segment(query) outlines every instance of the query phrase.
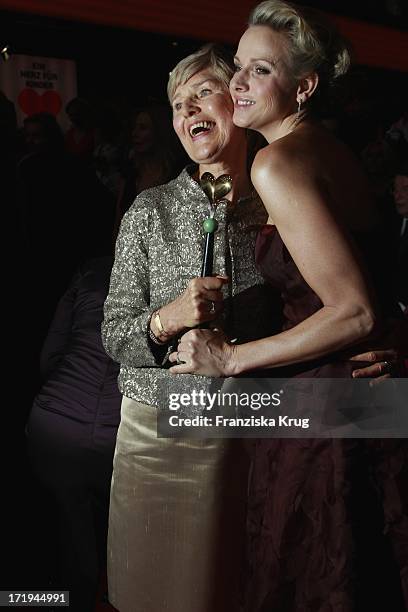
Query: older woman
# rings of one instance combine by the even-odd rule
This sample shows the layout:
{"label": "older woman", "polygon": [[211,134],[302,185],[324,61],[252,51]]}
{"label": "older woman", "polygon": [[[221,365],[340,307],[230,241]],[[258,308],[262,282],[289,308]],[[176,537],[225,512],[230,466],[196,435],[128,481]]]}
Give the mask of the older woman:
{"label": "older woman", "polygon": [[[229,87],[234,101],[234,124],[260,132],[269,143],[256,156],[250,176],[268,212],[268,222],[257,237],[257,263],[267,281],[282,293],[284,304],[284,324],[281,333],[244,344],[231,344],[224,333],[211,330],[194,330],[184,334],[176,356],[185,363],[173,366],[173,373],[196,373],[217,376],[234,376],[256,369],[274,369],[281,376],[324,377],[348,377],[353,364],[345,358],[344,350],[365,340],[379,324],[380,317],[397,312],[387,293],[386,279],[378,279],[376,298],[363,261],[374,257],[381,234],[381,220],[369,194],[364,175],[350,152],[319,124],[313,113],[316,103],[350,64],[347,46],[319,14],[278,0],[267,0],[253,9],[248,28],[240,40],[235,59],[236,71]],[[355,482],[367,484],[365,479],[354,481],[349,477],[367,469],[366,450],[353,440],[263,440],[258,444],[255,456],[250,503],[251,533],[248,610],[262,612],[281,610],[316,612],[356,609],[353,591],[354,526],[365,514],[349,515],[357,497],[349,497]],[[396,442],[391,454],[394,470],[386,470],[387,453],[374,453],[370,470],[375,470],[384,495],[383,510],[403,575],[408,565],[407,513],[403,501],[404,448]],[[375,497],[360,495],[360,501],[369,500],[377,511]],[[371,560],[366,550],[360,560],[363,564]],[[385,550],[378,545],[378,559]],[[396,595],[392,605],[401,605]]]}
{"label": "older woman", "polygon": [[[166,358],[175,339],[189,328],[221,319],[229,334],[249,340],[271,332],[271,309],[266,298],[268,290],[255,268],[253,248],[256,233],[266,221],[266,212],[251,186],[247,166],[246,132],[232,123],[233,104],[227,88],[233,71],[226,53],[209,46],[186,58],[172,72],[169,83],[169,94],[174,110],[174,127],[187,153],[198,164],[184,170],[173,182],[142,192],[123,218],[118,238],[109,294],[106,301],[102,333],[106,350],[121,365],[119,384],[123,399],[114,463],[111,497],[108,552],[110,601],[121,612],[235,612],[238,608],[238,580],[243,547],[246,482],[246,459],[230,441],[162,439],[156,437],[156,419],[161,389],[174,378],[169,372]],[[231,175],[233,187],[225,202],[219,204],[216,213],[218,224],[214,248],[214,277],[200,278],[204,236],[202,224],[208,213],[208,200],[197,181],[206,170],[216,176],[227,173]],[[203,377],[198,380],[199,389],[206,389],[211,381]],[[191,376],[186,381],[192,387],[198,378]]]}

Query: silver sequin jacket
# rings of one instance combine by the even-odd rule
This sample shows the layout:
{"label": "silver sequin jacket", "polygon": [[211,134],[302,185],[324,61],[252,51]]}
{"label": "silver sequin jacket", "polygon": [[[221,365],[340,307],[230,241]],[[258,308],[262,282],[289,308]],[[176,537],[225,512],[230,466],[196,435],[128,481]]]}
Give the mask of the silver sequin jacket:
{"label": "silver sequin jacket", "polygon": [[[209,385],[210,379],[201,376],[169,374],[166,351],[154,345],[148,338],[147,329],[152,312],[173,300],[184,291],[189,280],[200,275],[204,241],[202,222],[208,215],[208,200],[198,184],[192,178],[188,167],[175,179],[166,184],[141,192],[123,218],[116,244],[115,262],[112,270],[109,293],[104,305],[104,320],[102,326],[102,337],[106,352],[121,365],[118,382],[121,393],[137,401],[159,407],[164,385],[183,383],[183,388],[193,386],[203,389]],[[226,289],[224,308],[224,328],[230,337],[238,337],[238,343],[268,335],[271,313],[268,292],[255,266],[254,247],[256,234],[266,221],[266,211],[257,196],[239,199],[234,207],[221,202],[214,215],[219,223],[214,242],[214,273],[228,275],[231,281]]]}

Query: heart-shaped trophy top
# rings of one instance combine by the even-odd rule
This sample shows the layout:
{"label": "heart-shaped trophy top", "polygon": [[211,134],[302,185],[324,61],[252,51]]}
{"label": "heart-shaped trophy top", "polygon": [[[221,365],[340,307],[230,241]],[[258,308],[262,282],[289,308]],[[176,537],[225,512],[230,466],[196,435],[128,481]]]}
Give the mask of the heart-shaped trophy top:
{"label": "heart-shaped trophy top", "polygon": [[221,175],[216,179],[210,172],[205,172],[200,179],[200,185],[204,192],[207,196],[209,200],[212,207],[216,203],[227,195],[231,191],[232,187],[232,181],[231,176],[226,174]]}
{"label": "heart-shaped trophy top", "polygon": [[231,176],[227,174],[223,174],[218,177],[215,182],[215,201],[218,201],[225,197],[232,189],[232,181]]}

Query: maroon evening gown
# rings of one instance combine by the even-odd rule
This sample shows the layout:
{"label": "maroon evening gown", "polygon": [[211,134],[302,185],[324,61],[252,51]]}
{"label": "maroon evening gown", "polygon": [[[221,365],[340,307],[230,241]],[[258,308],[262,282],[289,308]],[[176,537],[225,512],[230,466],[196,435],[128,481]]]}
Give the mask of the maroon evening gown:
{"label": "maroon evening gown", "polygon": [[[248,558],[245,612],[357,612],[369,610],[400,612],[408,608],[408,465],[407,444],[405,440],[313,439],[260,439],[254,443],[248,507]],[[266,280],[281,292],[284,306],[284,330],[292,327],[322,308],[322,303],[300,274],[275,227],[267,224],[258,235],[256,250],[257,263]],[[332,356],[278,370],[278,376],[337,378],[350,377],[353,363]]]}

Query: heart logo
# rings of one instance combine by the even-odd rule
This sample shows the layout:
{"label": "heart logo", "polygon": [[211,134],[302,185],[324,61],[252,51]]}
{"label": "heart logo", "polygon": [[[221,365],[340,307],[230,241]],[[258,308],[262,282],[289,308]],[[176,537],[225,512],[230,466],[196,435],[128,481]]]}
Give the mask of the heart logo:
{"label": "heart logo", "polygon": [[231,176],[226,174],[218,176],[216,180],[211,173],[207,172],[201,176],[200,185],[212,205],[227,195],[231,191],[232,187],[232,181]]}
{"label": "heart logo", "polygon": [[49,90],[39,95],[35,90],[28,88],[24,88],[20,93],[18,97],[18,103],[22,111],[28,116],[42,112],[47,112],[53,114],[54,116],[58,115],[62,107],[62,101],[60,96],[57,92]]}

